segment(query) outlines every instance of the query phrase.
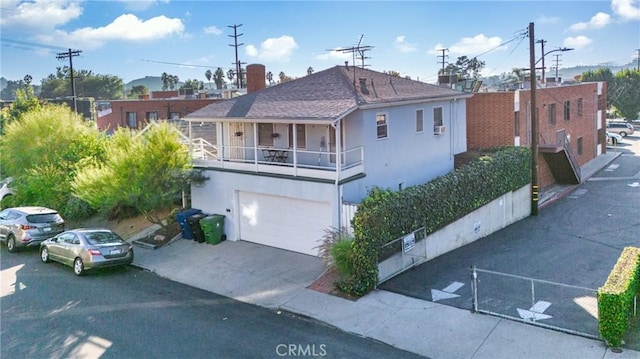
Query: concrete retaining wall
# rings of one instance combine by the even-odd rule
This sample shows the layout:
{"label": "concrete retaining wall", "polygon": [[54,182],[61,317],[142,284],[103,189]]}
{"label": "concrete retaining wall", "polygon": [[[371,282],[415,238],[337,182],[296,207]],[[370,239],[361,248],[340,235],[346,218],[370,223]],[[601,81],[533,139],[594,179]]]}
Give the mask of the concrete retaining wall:
{"label": "concrete retaining wall", "polygon": [[405,270],[487,236],[509,225],[529,216],[531,212],[531,186],[527,185],[516,191],[507,193],[479,209],[450,224],[438,231],[430,234],[424,239],[418,242],[414,248],[404,253],[397,253],[378,264],[378,280],[380,284]]}

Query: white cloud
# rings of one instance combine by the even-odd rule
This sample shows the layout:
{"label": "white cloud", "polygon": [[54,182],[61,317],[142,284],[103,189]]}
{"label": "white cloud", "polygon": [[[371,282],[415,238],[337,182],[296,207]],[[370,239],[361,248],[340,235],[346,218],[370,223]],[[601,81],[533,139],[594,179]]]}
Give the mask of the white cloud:
{"label": "white cloud", "polygon": [[129,0],[118,0],[121,2],[125,4],[125,8],[132,11],[142,11],[147,9],[154,5],[158,4],[159,3],[169,3],[169,0],[133,0],[135,1]]}
{"label": "white cloud", "polygon": [[564,39],[563,44],[565,47],[569,47],[577,49],[583,48],[587,46],[592,43],[592,40],[585,36],[580,36],[572,37],[568,37]]}
{"label": "white cloud", "polygon": [[207,34],[219,35],[222,34],[222,30],[215,26],[210,26],[203,28],[204,33]]}
{"label": "white cloud", "polygon": [[96,28],[86,27],[69,32],[58,30],[50,34],[39,36],[39,40],[46,43],[69,43],[81,48],[97,48],[102,46],[105,42],[114,40],[135,41],[145,41],[161,39],[173,35],[181,35],[184,31],[184,25],[180,19],[170,19],[164,16],[160,16],[144,21],[131,14],[126,14],[118,17],[111,23],[103,27]]}
{"label": "white cloud", "polygon": [[342,48],[336,48],[329,51],[329,52],[318,55],[315,56],[315,59],[323,61],[335,61],[337,60],[343,62],[352,60],[352,56],[351,53],[344,52],[343,53]]}
{"label": "white cloud", "polygon": [[[497,47],[502,43],[501,37],[488,37],[483,34],[480,34],[473,37],[467,37],[448,47],[450,54],[457,55],[464,55],[470,57],[476,56],[482,53],[493,49],[502,50],[506,50],[506,46]],[[444,46],[439,48],[445,48]]]}
{"label": "white cloud", "polygon": [[42,30],[50,30],[58,26],[66,23],[81,16],[83,10],[78,1],[68,1],[38,0],[31,2],[20,2],[16,0],[1,0],[2,11],[0,13],[0,24],[4,27],[18,27],[35,31]]}
{"label": "white cloud", "polygon": [[575,23],[568,28],[573,31],[577,31],[589,29],[598,29],[602,28],[610,23],[611,19],[611,15],[601,12],[599,12],[591,18],[589,22],[583,22]]}
{"label": "white cloud", "polygon": [[560,20],[560,18],[551,16],[540,15],[536,20],[535,22],[541,24],[554,24],[559,22]]}
{"label": "white cloud", "polygon": [[396,37],[395,43],[395,47],[399,49],[401,53],[406,53],[415,52],[417,49],[417,45],[410,43],[406,42],[406,37],[403,35],[401,35]]}
{"label": "white cloud", "polygon": [[625,20],[640,20],[640,7],[636,4],[639,0],[612,0],[611,7],[615,14],[619,16]]}
{"label": "white cloud", "polygon": [[262,42],[259,49],[253,45],[247,45],[245,52],[248,56],[256,58],[263,61],[280,61],[284,62],[288,61],[293,52],[298,46],[293,37],[285,35],[278,38],[269,38]]}

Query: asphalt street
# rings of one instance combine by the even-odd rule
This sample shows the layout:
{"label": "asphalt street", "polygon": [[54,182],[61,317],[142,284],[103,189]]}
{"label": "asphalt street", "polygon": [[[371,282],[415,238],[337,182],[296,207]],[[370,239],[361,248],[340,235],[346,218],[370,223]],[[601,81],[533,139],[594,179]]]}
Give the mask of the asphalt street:
{"label": "asphalt street", "polygon": [[162,278],[149,272],[132,267],[126,267],[97,271],[85,277],[75,277],[71,268],[55,263],[40,263],[38,252],[33,250],[9,254],[4,246],[0,252],[0,303],[1,309],[0,358],[263,358],[296,357],[357,358],[418,358],[419,356],[370,339],[355,336],[313,320],[248,304]]}
{"label": "asphalt street", "polygon": [[539,322],[597,336],[597,302],[595,292],[604,283],[625,246],[640,246],[640,150],[640,136],[626,138],[622,145],[612,150],[624,153],[589,180],[573,189],[569,194],[540,210],[538,215],[529,217],[475,242],[417,266],[382,284],[381,289],[470,310],[472,305],[471,267],[492,272],[478,272],[478,304],[489,312],[525,319],[524,313],[537,304],[548,317]]}

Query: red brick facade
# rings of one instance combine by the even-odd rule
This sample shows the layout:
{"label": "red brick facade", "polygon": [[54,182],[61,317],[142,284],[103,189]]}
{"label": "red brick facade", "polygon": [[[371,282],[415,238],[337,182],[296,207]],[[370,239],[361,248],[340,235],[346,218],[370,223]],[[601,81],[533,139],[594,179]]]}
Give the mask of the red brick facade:
{"label": "red brick facade", "polygon": [[110,110],[101,105],[101,109],[98,113],[97,126],[100,131],[113,131],[120,127],[127,127],[137,129],[143,129],[152,119],[163,120],[170,119],[173,117],[181,118],[212,103],[219,101],[218,99],[154,99],[150,100],[118,100],[110,101]]}
{"label": "red brick facade", "polygon": [[[606,83],[585,83],[573,85],[537,88],[536,97],[538,119],[539,145],[555,144],[558,131],[564,130],[569,139],[573,151],[581,167],[600,153],[606,153],[606,143],[603,130],[605,123]],[[473,150],[505,145],[514,145],[529,146],[531,142],[530,109],[529,111],[530,90],[478,93],[467,101],[467,148]],[[546,187],[554,183],[554,179],[543,156],[538,156],[540,188]]]}

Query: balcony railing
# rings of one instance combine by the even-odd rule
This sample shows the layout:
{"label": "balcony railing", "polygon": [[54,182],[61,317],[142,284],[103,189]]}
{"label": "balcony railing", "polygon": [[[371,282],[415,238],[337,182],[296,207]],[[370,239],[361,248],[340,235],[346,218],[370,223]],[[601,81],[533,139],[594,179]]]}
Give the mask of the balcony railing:
{"label": "balcony railing", "polygon": [[333,152],[269,147],[221,146],[216,146],[202,139],[194,139],[191,144],[194,166],[203,167],[220,168],[234,170],[269,173],[301,177],[306,177],[337,180],[344,179],[364,172],[364,153],[362,147],[353,148],[342,152],[340,168],[337,168],[337,153]]}

